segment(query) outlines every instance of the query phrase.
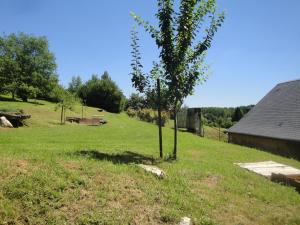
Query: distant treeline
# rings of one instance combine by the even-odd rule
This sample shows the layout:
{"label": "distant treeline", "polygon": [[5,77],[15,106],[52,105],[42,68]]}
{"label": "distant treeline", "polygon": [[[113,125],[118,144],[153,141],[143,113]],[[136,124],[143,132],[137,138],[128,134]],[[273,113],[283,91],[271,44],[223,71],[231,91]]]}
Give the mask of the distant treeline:
{"label": "distant treeline", "polygon": [[[21,33],[0,36],[0,94],[11,94],[12,98],[18,97],[25,101],[29,99],[43,99],[59,103],[64,109],[71,109],[75,101],[80,100],[83,105],[98,107],[108,111],[118,113],[126,109],[132,109],[137,111],[143,109],[157,109],[157,94],[155,90],[149,91],[143,95],[133,94],[127,100],[118,86],[105,71],[101,78],[96,75],[92,75],[91,79],[86,82],[82,82],[80,76],[74,76],[67,89],[60,85],[56,68],[55,55],[49,49],[48,40],[44,37],[38,37]],[[205,124],[211,126],[228,128],[238,121],[250,110],[252,106],[243,106],[236,108],[221,108],[211,107],[203,108],[203,119]],[[170,108],[167,91],[161,89],[161,97],[160,102],[161,106],[164,111],[170,111]]]}
{"label": "distant treeline", "polygon": [[[203,121],[205,125],[213,127],[217,127],[228,128],[232,126],[242,118],[254,105],[248,105],[250,106],[230,107],[203,107],[202,110]],[[157,97],[155,92],[149,92],[144,95],[132,94],[127,101],[125,107],[126,110],[134,110],[138,111],[142,109],[156,109],[157,105]],[[167,102],[167,97],[163,95],[161,99],[162,105],[163,110],[170,112],[171,119],[174,119],[172,113],[168,107]],[[185,110],[188,108],[185,106],[180,110]]]}
{"label": "distant treeline", "polygon": [[251,105],[247,106],[242,106],[234,108],[235,107],[228,107],[230,108],[224,107],[206,107],[202,108],[203,121],[205,125],[216,127],[228,128],[230,127],[240,120],[245,114],[249,112],[254,105]]}

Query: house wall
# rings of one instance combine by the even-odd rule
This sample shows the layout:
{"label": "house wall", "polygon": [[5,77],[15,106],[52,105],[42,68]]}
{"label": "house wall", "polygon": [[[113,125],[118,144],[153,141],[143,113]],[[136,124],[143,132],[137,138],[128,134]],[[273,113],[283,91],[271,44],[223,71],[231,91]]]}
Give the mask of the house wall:
{"label": "house wall", "polygon": [[256,136],[240,134],[233,133],[229,133],[229,142],[232,143],[241,145],[260,149],[268,151],[272,153],[278,154],[284,156],[297,159],[298,160],[300,160],[300,142],[285,140],[270,138]]}

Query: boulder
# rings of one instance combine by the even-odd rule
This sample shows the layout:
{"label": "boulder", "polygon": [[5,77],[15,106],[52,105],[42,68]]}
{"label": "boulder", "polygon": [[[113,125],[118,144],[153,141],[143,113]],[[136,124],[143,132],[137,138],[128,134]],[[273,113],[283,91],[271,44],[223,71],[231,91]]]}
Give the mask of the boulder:
{"label": "boulder", "polygon": [[0,118],[0,126],[7,128],[13,128],[13,126],[10,122],[10,121],[6,119],[7,118],[3,116],[1,117]]}
{"label": "boulder", "polygon": [[31,115],[23,114],[19,114],[22,112],[4,112],[0,111],[0,117],[5,117],[6,119],[10,121],[10,123],[14,126],[12,127],[16,127],[23,126],[24,124],[24,120],[31,118]]}

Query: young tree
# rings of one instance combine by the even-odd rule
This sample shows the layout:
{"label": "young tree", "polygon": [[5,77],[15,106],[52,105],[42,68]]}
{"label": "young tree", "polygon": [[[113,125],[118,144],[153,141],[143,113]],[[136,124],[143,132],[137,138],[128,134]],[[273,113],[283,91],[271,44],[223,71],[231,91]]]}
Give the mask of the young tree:
{"label": "young tree", "polygon": [[[160,79],[162,78],[161,74],[163,71],[161,64],[154,63],[153,68],[149,74],[144,75],[142,71],[142,65],[140,61],[141,58],[139,50],[137,33],[134,28],[131,32],[131,37],[132,41],[131,45],[132,49],[132,64],[131,62],[132,70],[132,79],[133,85],[139,92],[144,94],[146,100],[144,104],[150,108],[157,109],[158,111],[158,117],[159,139],[159,146],[160,158],[163,158],[162,134],[162,125],[161,110],[162,108],[166,109],[169,101],[162,101],[162,93],[166,93],[162,87],[162,83]],[[164,105],[162,104],[167,103]]]}
{"label": "young tree", "polygon": [[60,115],[61,124],[63,124],[65,123],[65,119],[66,111],[69,110],[73,111],[76,100],[73,94],[66,90],[62,87],[61,86],[57,86],[53,92],[55,96],[56,99],[58,99],[58,102],[55,108],[55,110],[61,109],[61,117]]}
{"label": "young tree", "polygon": [[[173,158],[177,159],[177,113],[186,97],[192,94],[197,83],[206,80],[205,68],[203,65],[205,53],[211,46],[212,41],[215,34],[218,29],[224,21],[224,12],[218,14],[216,10],[216,0],[180,0],[179,12],[175,12],[174,7],[174,0],[158,0],[158,11],[156,15],[159,22],[159,29],[144,21],[133,13],[132,14],[136,22],[144,27],[154,40],[160,51],[160,57],[164,71],[162,75],[162,80],[168,91],[168,99],[171,104],[174,115],[174,143]],[[148,77],[141,72],[142,66],[137,63],[136,68],[133,79],[134,86],[142,90],[147,85]],[[204,32],[204,39],[200,40],[198,36],[200,32]],[[138,51],[138,44],[135,44],[136,49],[133,49],[133,53]],[[141,60],[138,54],[136,59]],[[207,28],[203,27],[208,24]]]}

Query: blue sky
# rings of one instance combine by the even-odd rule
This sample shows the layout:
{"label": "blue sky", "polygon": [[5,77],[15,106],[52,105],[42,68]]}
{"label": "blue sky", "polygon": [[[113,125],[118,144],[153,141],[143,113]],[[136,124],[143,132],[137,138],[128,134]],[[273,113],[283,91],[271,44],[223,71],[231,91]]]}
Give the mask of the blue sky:
{"label": "blue sky", "polygon": [[[215,37],[213,45],[208,54],[207,61],[211,68],[211,73],[207,82],[197,87],[194,95],[185,100],[188,106],[233,106],[255,104],[277,83],[300,78],[300,0],[218,0],[220,10],[226,10],[226,21]],[[130,81],[130,30],[134,23],[130,15],[130,10],[140,15],[145,19],[155,23],[156,0],[122,0],[116,1],[98,0],[0,0],[0,32],[7,34],[14,32],[23,32],[48,37],[51,51],[55,54],[58,67],[57,71],[61,83],[66,86],[73,75],[79,75],[85,80],[89,79],[92,74],[102,74],[106,69],[127,96],[134,91]],[[157,49],[152,39],[145,32],[140,32],[142,57],[146,72],[151,68],[152,62],[157,59]]]}

